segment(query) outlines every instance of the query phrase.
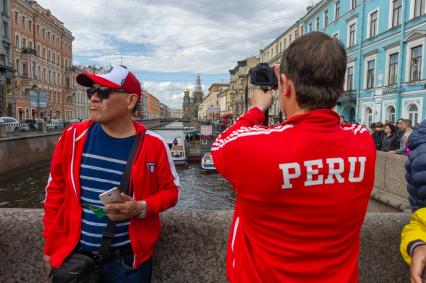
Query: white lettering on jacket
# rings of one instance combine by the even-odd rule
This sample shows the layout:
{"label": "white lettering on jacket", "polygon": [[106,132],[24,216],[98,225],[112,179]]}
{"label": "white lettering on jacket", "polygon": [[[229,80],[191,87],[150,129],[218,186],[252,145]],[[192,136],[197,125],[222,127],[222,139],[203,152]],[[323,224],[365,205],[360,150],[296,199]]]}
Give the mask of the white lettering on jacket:
{"label": "white lettering on jacket", "polygon": [[[322,159],[304,161],[303,164],[306,170],[306,176],[302,176],[301,171],[301,164],[297,162],[279,164],[279,168],[281,169],[283,176],[283,182],[282,189],[289,189],[293,188],[292,180],[293,181],[299,178],[304,178],[304,186],[310,186],[328,184],[334,184],[337,180],[337,183],[344,183],[345,179],[342,175],[345,169],[345,163],[343,158],[326,158],[325,163],[324,174],[320,174],[320,169],[324,168],[324,163]],[[365,171],[366,157],[348,157],[349,168],[348,181],[352,183],[358,183],[363,181]],[[357,171],[357,176],[354,175]]]}

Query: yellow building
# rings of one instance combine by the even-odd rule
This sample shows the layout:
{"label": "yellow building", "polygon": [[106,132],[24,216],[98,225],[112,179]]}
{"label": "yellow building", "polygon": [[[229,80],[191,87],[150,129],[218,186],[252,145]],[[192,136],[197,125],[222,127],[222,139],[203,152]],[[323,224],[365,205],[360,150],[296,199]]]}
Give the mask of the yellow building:
{"label": "yellow building", "polygon": [[[249,71],[252,67],[256,66],[259,62],[259,57],[253,56],[240,61],[238,61],[237,65],[231,70],[229,70],[230,76],[230,80],[229,97],[228,102],[229,112],[233,113],[234,118],[239,116],[246,111],[251,104],[250,100],[253,87],[249,85]],[[245,96],[247,91],[247,97]]]}
{"label": "yellow building", "polygon": [[[293,41],[303,34],[303,23],[298,21],[292,26],[285,31],[262,50],[260,50],[260,55],[259,55],[261,63],[267,63],[271,66],[281,63],[281,59],[284,52],[289,46]],[[279,105],[279,101],[278,96],[276,91],[273,91],[273,103],[269,111],[269,117],[275,121],[278,121],[280,112]]]}

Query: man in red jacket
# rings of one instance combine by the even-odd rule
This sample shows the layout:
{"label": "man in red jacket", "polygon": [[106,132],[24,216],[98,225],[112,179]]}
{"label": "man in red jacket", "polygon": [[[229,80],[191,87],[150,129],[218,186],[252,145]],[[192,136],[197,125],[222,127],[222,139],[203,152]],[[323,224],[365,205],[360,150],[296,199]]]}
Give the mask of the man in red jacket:
{"label": "man in red jacket", "polygon": [[[64,274],[74,276],[63,267],[76,265],[70,261],[71,255],[81,254],[97,260],[96,269],[104,282],[149,282],[151,277],[153,249],[160,233],[160,224],[159,213],[175,205],[178,198],[179,179],[175,169],[167,143],[160,137],[132,119],[132,113],[136,108],[141,95],[141,85],[133,74],[124,67],[115,65],[96,75],[85,73],[79,74],[76,79],[79,84],[88,87],[87,94],[90,101],[91,120],[74,124],[64,131],[56,146],[51,163],[51,169],[46,192],[43,236],[45,237],[44,260],[47,268],[53,270],[53,281],[66,282],[71,279],[64,278]],[[122,202],[103,205],[99,198],[99,194],[119,185],[132,147],[136,139],[140,139],[130,171],[130,184],[127,193],[122,195]],[[99,252],[104,235],[108,222],[108,218],[117,222],[108,251],[99,261]],[[104,210],[108,216],[101,215]]]}
{"label": "man in red jacket", "polygon": [[276,66],[275,71],[279,84],[278,89],[280,108],[287,118],[286,122],[270,127],[259,126],[264,120],[264,111],[270,107],[272,98],[271,92],[255,91],[252,98],[253,107],[239,118],[233,125],[222,133],[212,146],[212,154],[216,168],[234,187],[236,200],[233,223],[229,236],[227,256],[227,279],[232,282],[358,282],[358,258],[360,250],[360,228],[363,222],[374,181],[375,145],[367,129],[357,125],[342,128],[339,115],[332,110],[343,91],[346,62],[346,52],[341,43],[324,33],[312,32],[295,40],[283,56],[281,66]]}

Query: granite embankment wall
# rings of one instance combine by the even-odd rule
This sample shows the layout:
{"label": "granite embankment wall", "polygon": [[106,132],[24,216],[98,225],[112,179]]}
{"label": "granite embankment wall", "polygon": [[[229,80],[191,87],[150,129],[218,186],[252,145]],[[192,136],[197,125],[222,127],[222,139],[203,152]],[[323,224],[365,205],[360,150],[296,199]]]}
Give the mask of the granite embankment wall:
{"label": "granite embankment wall", "polygon": [[[228,234],[232,215],[232,211],[215,211],[172,209],[162,215],[162,232],[160,240],[155,251],[154,262],[153,282],[225,282],[225,256]],[[0,209],[0,282],[48,282],[47,274],[42,262],[42,247],[41,228],[42,209]],[[410,215],[406,213],[369,213],[366,218],[361,233],[361,252],[359,264],[360,282],[367,283],[409,282],[408,268],[403,261],[399,253],[400,232],[404,224],[408,222]]]}

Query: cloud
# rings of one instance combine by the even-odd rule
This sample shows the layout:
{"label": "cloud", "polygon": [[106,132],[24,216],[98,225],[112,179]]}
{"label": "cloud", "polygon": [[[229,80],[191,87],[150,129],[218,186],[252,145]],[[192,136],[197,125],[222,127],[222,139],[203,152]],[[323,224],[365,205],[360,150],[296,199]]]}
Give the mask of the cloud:
{"label": "cloud", "polygon": [[309,1],[275,0],[214,1],[206,0],[193,1],[189,0],[168,1],[164,0],[127,0],[113,1],[109,0],[73,1],[71,5],[69,1],[47,0],[38,0],[41,5],[52,10],[53,14],[63,21],[66,27],[71,30],[75,38],[73,45],[75,55],[81,61],[91,61],[101,65],[108,63],[118,63],[122,60],[135,69],[162,72],[165,68],[170,72],[223,73],[234,66],[237,61],[258,53],[262,43],[266,45],[303,15]]}
{"label": "cloud", "polygon": [[[252,0],[217,1],[205,0],[122,0],[118,1],[106,0],[75,0],[71,1],[59,0],[37,0],[39,4],[48,9],[74,34],[73,51],[74,59],[83,64],[95,64],[99,66],[122,62],[134,72],[155,72],[158,76],[152,83],[152,93],[160,98],[170,99],[177,102],[182,94],[185,80],[180,84],[169,80],[167,74],[174,73],[192,73],[194,79],[196,74],[209,75],[215,74],[229,77],[228,70],[234,68],[238,60],[259,54],[260,49],[270,43],[303,15],[311,1],[305,0],[266,0],[262,1]],[[214,81],[204,81],[204,83],[211,83]],[[161,79],[165,84],[161,86]],[[150,82],[144,82],[148,86]]]}

